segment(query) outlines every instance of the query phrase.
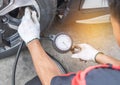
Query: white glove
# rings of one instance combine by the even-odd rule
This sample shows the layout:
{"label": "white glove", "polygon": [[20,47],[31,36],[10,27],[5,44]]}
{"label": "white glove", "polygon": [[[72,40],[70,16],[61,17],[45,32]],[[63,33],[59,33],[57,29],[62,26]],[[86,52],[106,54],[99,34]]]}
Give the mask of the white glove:
{"label": "white glove", "polygon": [[31,41],[35,39],[40,39],[40,26],[39,21],[38,21],[36,12],[31,10],[27,7],[25,10],[25,14],[22,19],[22,21],[19,27],[18,28],[18,32],[21,37],[25,42],[27,44]]}
{"label": "white glove", "polygon": [[79,58],[86,61],[95,61],[95,58],[96,56],[99,52],[95,49],[89,45],[87,44],[79,44],[76,46],[80,48],[80,51],[74,54],[72,54],[72,58]]}

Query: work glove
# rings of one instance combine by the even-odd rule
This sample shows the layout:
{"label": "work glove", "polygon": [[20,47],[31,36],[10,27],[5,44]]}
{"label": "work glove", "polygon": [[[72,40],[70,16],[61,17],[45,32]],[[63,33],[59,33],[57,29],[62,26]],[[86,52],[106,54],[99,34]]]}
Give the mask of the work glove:
{"label": "work glove", "polygon": [[18,28],[18,32],[20,36],[24,41],[26,44],[27,44],[33,40],[36,39],[40,39],[40,25],[38,20],[37,15],[35,11],[29,10],[31,9],[27,7],[25,10],[25,14],[22,19],[22,21]]}
{"label": "work glove", "polygon": [[96,49],[91,46],[87,44],[79,44],[75,46],[74,50],[78,51],[73,53],[75,54],[72,54],[72,58],[79,58],[86,61],[96,61],[95,58],[97,55],[97,54],[101,53],[100,52],[96,50]]}

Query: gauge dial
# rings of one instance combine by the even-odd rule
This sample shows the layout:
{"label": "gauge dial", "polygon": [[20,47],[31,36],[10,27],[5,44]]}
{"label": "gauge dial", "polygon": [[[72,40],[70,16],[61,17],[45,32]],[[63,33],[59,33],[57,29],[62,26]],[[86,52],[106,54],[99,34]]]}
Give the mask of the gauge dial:
{"label": "gauge dial", "polygon": [[57,50],[57,51],[62,52],[68,52],[71,48],[73,43],[71,37],[69,35],[62,33],[58,35],[57,35],[54,41],[55,46]]}

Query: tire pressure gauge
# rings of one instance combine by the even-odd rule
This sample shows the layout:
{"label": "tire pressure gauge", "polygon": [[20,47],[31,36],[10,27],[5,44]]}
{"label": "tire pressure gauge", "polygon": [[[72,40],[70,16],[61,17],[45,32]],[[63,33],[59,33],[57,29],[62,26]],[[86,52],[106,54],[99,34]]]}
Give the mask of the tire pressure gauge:
{"label": "tire pressure gauge", "polygon": [[53,36],[52,34],[53,46],[58,52],[65,53],[71,50],[73,43],[72,38],[67,34],[63,33],[59,33],[59,34]]}

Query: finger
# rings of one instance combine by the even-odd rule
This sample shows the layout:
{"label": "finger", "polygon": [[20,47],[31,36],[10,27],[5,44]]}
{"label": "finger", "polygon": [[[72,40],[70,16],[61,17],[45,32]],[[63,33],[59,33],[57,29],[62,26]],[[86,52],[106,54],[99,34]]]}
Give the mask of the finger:
{"label": "finger", "polygon": [[87,44],[79,44],[78,46],[82,49],[87,48],[85,47],[89,47],[89,45]]}
{"label": "finger", "polygon": [[25,8],[25,13],[24,17],[30,19],[31,17],[31,11],[29,7]]}
{"label": "finger", "polygon": [[75,45],[74,48],[80,48],[80,46],[79,45]]}
{"label": "finger", "polygon": [[74,45],[71,51],[74,53],[77,53],[84,49],[84,44],[76,44],[78,45]]}
{"label": "finger", "polygon": [[75,53],[73,54],[78,53],[81,51],[81,48],[79,47],[73,46],[75,47],[71,49],[72,53]]}
{"label": "finger", "polygon": [[76,48],[81,48],[86,46],[88,44],[77,44],[73,46]]}
{"label": "finger", "polygon": [[37,13],[34,11],[32,11],[32,18],[34,22],[34,23],[39,24],[38,18],[37,17]]}

